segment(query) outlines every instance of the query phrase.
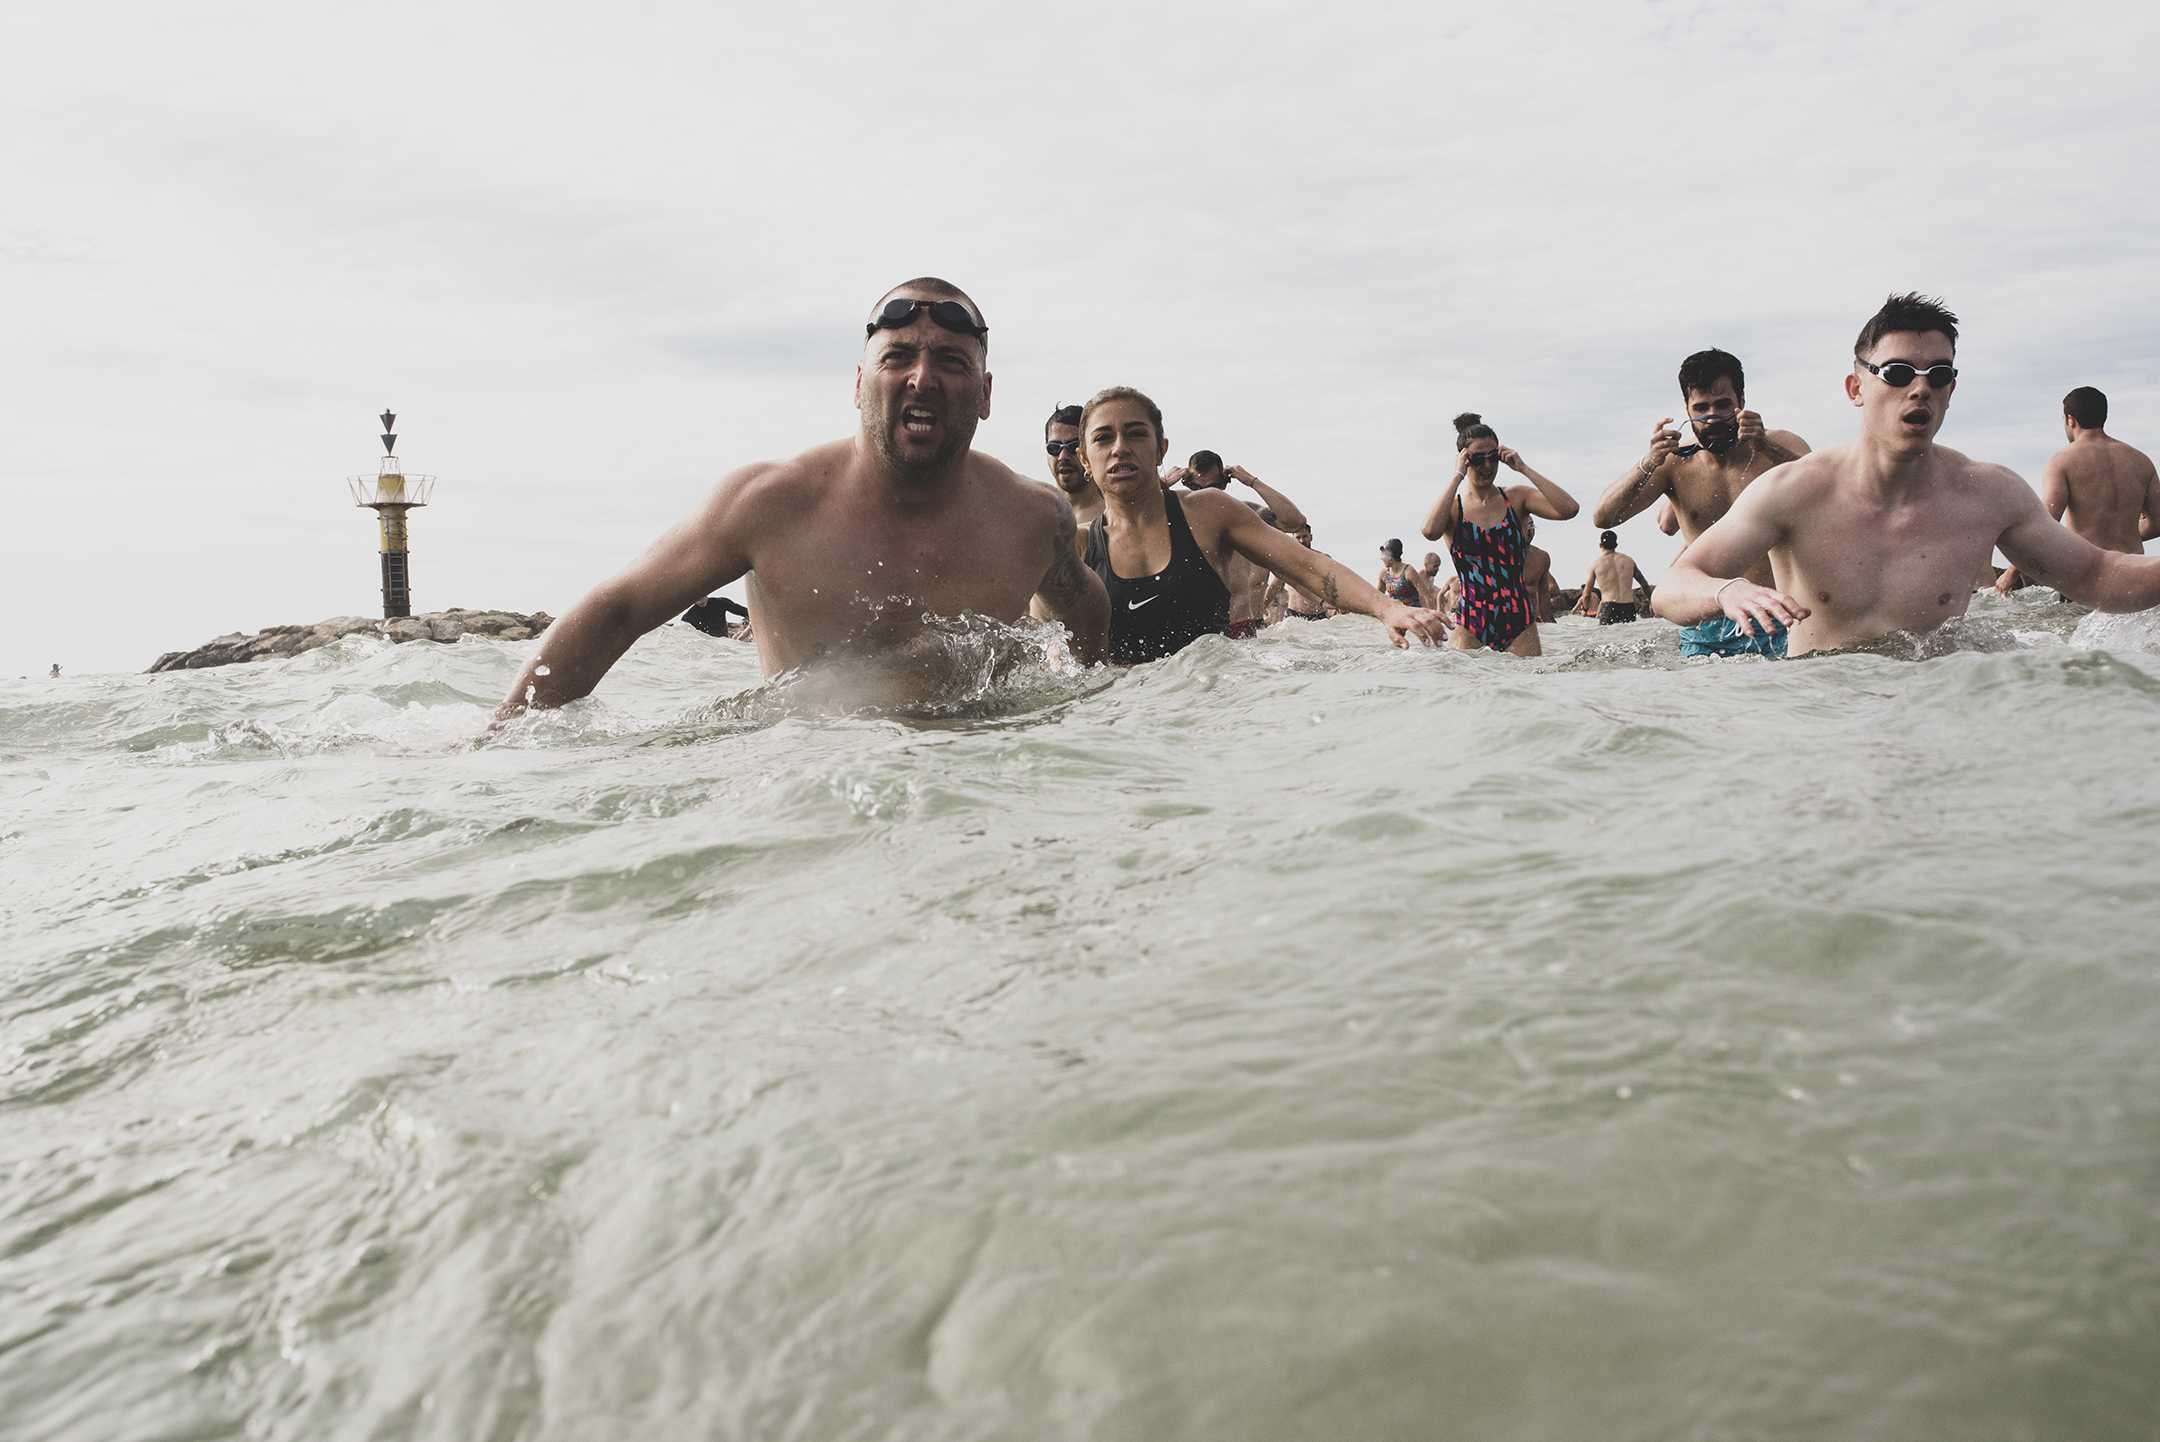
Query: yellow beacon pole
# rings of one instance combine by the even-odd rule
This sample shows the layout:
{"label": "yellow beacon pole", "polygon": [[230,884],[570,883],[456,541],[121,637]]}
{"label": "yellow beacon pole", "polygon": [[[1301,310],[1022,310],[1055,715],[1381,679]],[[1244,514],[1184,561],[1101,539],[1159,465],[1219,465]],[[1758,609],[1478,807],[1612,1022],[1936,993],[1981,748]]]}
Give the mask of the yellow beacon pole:
{"label": "yellow beacon pole", "polygon": [[375,510],[378,516],[383,614],[386,620],[410,616],[408,511],[429,503],[435,478],[431,475],[407,476],[396,454],[395,414],[387,409],[381,415],[385,452],[375,476],[353,476],[348,483],[357,505]]}

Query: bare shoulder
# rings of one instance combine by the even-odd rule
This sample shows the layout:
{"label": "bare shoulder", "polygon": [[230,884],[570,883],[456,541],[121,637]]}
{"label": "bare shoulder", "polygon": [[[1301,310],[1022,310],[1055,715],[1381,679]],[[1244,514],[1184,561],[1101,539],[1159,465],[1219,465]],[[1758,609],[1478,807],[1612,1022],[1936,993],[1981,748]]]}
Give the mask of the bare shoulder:
{"label": "bare shoulder", "polygon": [[1020,519],[1031,525],[1061,531],[1072,524],[1072,507],[1063,494],[1056,486],[1021,476],[1007,464],[987,454],[976,452],[971,455],[973,478],[991,512]]}
{"label": "bare shoulder", "polygon": [[2005,465],[1977,460],[1960,452],[1938,446],[1937,450],[1944,463],[1943,474],[1952,480],[1962,492],[1996,501],[2016,511],[2037,508],[2041,502],[2034,488],[2017,472]]}
{"label": "bare shoulder", "polygon": [[1218,532],[1245,521],[1257,519],[1257,513],[1246,508],[1245,504],[1217,489],[1181,492],[1179,500],[1188,522],[1197,534]]}
{"label": "bare shoulder", "polygon": [[817,447],[790,458],[757,461],[731,471],[715,484],[708,507],[723,507],[733,513],[755,515],[784,508],[793,509],[830,488],[842,472],[853,443],[844,440]]}
{"label": "bare shoulder", "polygon": [[1768,429],[1765,437],[1775,447],[1796,457],[1802,457],[1812,453],[1809,445],[1797,432],[1781,429]]}
{"label": "bare shoulder", "polygon": [[1757,510],[1781,511],[1822,498],[1835,488],[1848,460],[1848,448],[1832,448],[1808,452],[1769,468],[1749,483],[1741,496],[1742,502]]}

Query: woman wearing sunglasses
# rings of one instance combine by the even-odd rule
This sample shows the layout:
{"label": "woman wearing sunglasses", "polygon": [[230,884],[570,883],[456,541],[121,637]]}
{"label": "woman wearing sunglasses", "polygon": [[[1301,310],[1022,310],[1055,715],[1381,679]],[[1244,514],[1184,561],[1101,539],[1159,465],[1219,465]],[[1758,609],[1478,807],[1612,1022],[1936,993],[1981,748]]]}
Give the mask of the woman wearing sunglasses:
{"label": "woman wearing sunglasses", "polygon": [[[1565,491],[1526,464],[1515,450],[1500,445],[1495,432],[1474,412],[1456,417],[1458,464],[1451,481],[1425,521],[1421,533],[1429,540],[1447,540],[1460,583],[1460,614],[1450,636],[1451,647],[1467,650],[1483,647],[1526,657],[1542,654],[1531,600],[1524,586],[1524,566],[1529,551],[1527,517],[1565,521],[1579,514],[1579,504]],[[1528,478],[1533,484],[1502,487],[1496,482],[1502,465]]]}

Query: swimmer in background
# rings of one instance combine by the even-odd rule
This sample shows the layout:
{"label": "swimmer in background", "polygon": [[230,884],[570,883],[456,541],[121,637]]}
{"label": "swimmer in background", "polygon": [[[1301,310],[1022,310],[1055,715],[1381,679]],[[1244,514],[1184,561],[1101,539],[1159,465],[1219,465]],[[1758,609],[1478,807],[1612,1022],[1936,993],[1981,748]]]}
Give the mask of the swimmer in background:
{"label": "swimmer in background", "polygon": [[[1787,626],[1794,655],[1859,644],[1896,632],[1922,633],[1966,612],[1974,578],[1995,548],[2035,581],[2106,612],[2137,611],[2160,604],[2160,558],[2107,551],[2054,522],[2028,484],[2006,467],[1979,462],[1935,443],[1957,383],[1957,318],[1939,300],[1908,294],[1892,296],[1861,329],[1843,384],[1849,401],[1861,414],[1857,440],[1777,467],[1753,482],[1723,518],[1687,546],[1654,596],[1657,615],[1683,626],[1721,616],[1754,635]],[[1748,579],[1750,569],[1767,556],[1778,584],[1768,588]]]}
{"label": "swimmer in background", "polygon": [[742,617],[741,636],[750,635],[750,614],[747,608],[724,596],[712,596],[686,609],[679,619],[706,635],[721,639],[737,638],[738,632],[729,625],[728,617],[733,614]]}
{"label": "swimmer in background", "polygon": [[949,282],[924,276],[892,288],[871,311],[853,384],[859,432],[785,460],[753,463],[724,477],[700,507],[621,574],[590,591],[552,624],[496,713],[498,722],[528,708],[555,707],[587,695],[638,638],[706,596],[749,574],[756,644],[767,675],[836,654],[875,657],[893,667],[880,683],[900,699],[937,688],[940,647],[925,618],[973,614],[1008,623],[1021,620],[1035,595],[1070,633],[1072,653],[1083,662],[1099,659],[1108,643],[1108,598],[1075,549],[1073,511],[1063,497],[971,448],[977,425],[990,414],[992,378],[987,369],[987,326],[974,302]]}
{"label": "swimmer in background", "polygon": [[1555,604],[1560,598],[1557,584],[1552,575],[1552,557],[1534,544],[1535,517],[1524,516],[1525,558],[1523,572],[1523,587],[1531,605],[1534,620],[1543,625],[1556,622]]}
{"label": "swimmer in background", "polygon": [[1640,619],[1635,598],[1638,587],[1647,593],[1649,589],[1632,558],[1617,550],[1617,534],[1609,529],[1602,532],[1599,541],[1601,553],[1591,568],[1590,579],[1601,596],[1627,596],[1627,602],[1602,600],[1597,609],[1599,625],[1631,623]]}
{"label": "swimmer in background", "polygon": [[[2160,535],[2160,478],[2150,457],[2111,436],[2105,431],[2108,409],[2106,395],[2090,386],[2073,389],[2063,399],[2063,429],[2068,444],[2044,463],[2040,496],[2049,514],[2084,539],[2105,550],[2127,554],[2143,554],[2143,543]],[[1991,581],[1994,589],[2005,596],[2022,583],[2018,568],[2012,565]]]}
{"label": "swimmer in background", "polygon": [[1076,404],[1058,406],[1045,421],[1045,447],[1052,479],[1072,507],[1078,531],[1084,531],[1101,512],[1103,502],[1099,491],[1088,477],[1080,458],[1079,422],[1083,407]]}
{"label": "swimmer in background", "polygon": [[[1204,449],[1192,453],[1186,467],[1175,469],[1165,478],[1165,486],[1182,482],[1189,490],[1227,490],[1232,480],[1243,483],[1260,497],[1260,503],[1245,502],[1269,525],[1293,533],[1310,524],[1304,514],[1287,496],[1264,483],[1240,465],[1226,466],[1218,453]],[[1270,572],[1239,555],[1232,556],[1223,576],[1232,593],[1229,634],[1233,639],[1247,639],[1263,625],[1264,600],[1272,577]]]}
{"label": "swimmer in background", "polygon": [[[1686,357],[1677,377],[1695,445],[1683,446],[1668,417],[1655,426],[1649,451],[1599,498],[1592,517],[1600,528],[1614,528],[1663,497],[1690,543],[1726,514],[1748,485],[1767,470],[1808,453],[1808,444],[1793,432],[1766,428],[1759,414],[1746,408],[1744,367],[1738,358],[1714,347]],[[1782,632],[1759,638],[1742,634],[1716,616],[1681,637],[1683,655],[1784,654]],[[1754,567],[1748,579],[1764,586],[1773,582],[1767,563]]]}
{"label": "swimmer in background", "polygon": [[1168,448],[1160,410],[1150,398],[1131,387],[1116,386],[1097,393],[1085,406],[1082,425],[1085,465],[1105,497],[1105,510],[1088,532],[1087,563],[1107,588],[1112,607],[1110,650],[1112,660],[1135,663],[1172,655],[1203,635],[1228,633],[1231,596],[1223,574],[1228,557],[1240,555],[1339,609],[1375,616],[1396,646],[1406,646],[1413,635],[1431,645],[1444,634],[1440,616],[1384,598],[1341,564],[1318,555],[1264,522],[1251,509],[1210,487],[1178,495],[1157,473]]}
{"label": "swimmer in background", "polygon": [[1412,575],[1404,558],[1404,547],[1401,539],[1391,539],[1380,546],[1381,566],[1374,582],[1374,588],[1405,605],[1414,606],[1426,605],[1427,601]]}
{"label": "swimmer in background", "polygon": [[1438,552],[1428,552],[1424,557],[1419,571],[1412,576],[1426,605],[1436,609],[1440,608],[1440,598],[1445,585],[1440,579],[1443,559]]}
{"label": "swimmer in background", "polygon": [[[1454,649],[1488,648],[1522,656],[1541,655],[1541,646],[1522,574],[1527,544],[1522,527],[1523,519],[1533,515],[1555,520],[1572,519],[1581,509],[1571,495],[1531,467],[1513,449],[1501,446],[1493,429],[1474,412],[1456,417],[1458,464],[1449,483],[1424,522],[1421,533],[1429,540],[1447,540],[1459,583],[1460,615],[1449,637]],[[1532,485],[1499,486],[1496,479],[1502,464],[1530,479]]]}
{"label": "swimmer in background", "polygon": [[[1267,604],[1280,608],[1281,619],[1324,620],[1339,613],[1322,598],[1310,595],[1282,576],[1273,576],[1268,588]],[[1292,538],[1308,550],[1313,549],[1313,531],[1308,523],[1291,530]],[[1334,559],[1325,553],[1314,553],[1332,563]]]}

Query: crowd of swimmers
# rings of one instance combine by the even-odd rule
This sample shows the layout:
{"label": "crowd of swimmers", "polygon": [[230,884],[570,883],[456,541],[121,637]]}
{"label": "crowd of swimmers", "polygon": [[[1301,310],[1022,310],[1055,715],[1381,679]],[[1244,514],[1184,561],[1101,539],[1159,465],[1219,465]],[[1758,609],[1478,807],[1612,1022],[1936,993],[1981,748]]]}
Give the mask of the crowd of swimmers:
{"label": "crowd of swimmers", "polygon": [[[892,288],[871,311],[855,376],[856,435],[727,474],[698,508],[623,572],[592,589],[553,624],[497,714],[584,697],[638,637],[678,615],[718,635],[743,608],[712,594],[746,575],[754,641],[767,674],[841,657],[875,658],[898,690],[945,652],[927,641],[937,619],[970,615],[1061,624],[1076,660],[1130,664],[1161,659],[1208,635],[1245,636],[1269,622],[1371,616],[1390,640],[1533,655],[1562,598],[1534,527],[1575,519],[1582,506],[1471,412],[1455,417],[1455,465],[1420,528],[1454,563],[1444,583],[1438,550],[1413,569],[1393,540],[1372,583],[1314,546],[1310,519],[1287,495],[1209,450],[1168,471],[1165,415],[1150,395],[1121,384],[1052,411],[1044,426],[1051,487],[1027,480],[971,444],[992,403],[987,324],[973,300],[949,282],[925,277]],[[1977,584],[2042,584],[2104,611],[2160,605],[2160,558],[2141,554],[2160,526],[2160,486],[2150,459],[2106,434],[2106,397],[2082,386],[2062,402],[2066,447],[2047,463],[2039,495],[2016,474],[1935,443],[1957,384],[1958,318],[1937,299],[1893,295],[1861,328],[1842,382],[1859,427],[1850,443],[1818,451],[1748,407],[1741,361],[1715,348],[1688,356],[1677,375],[1686,434],[1667,416],[1652,427],[1646,450],[1597,498],[1592,519],[1604,532],[1577,610],[1611,624],[1635,620],[1644,607],[1679,626],[1685,655],[1786,657],[1854,645],[1896,631],[1923,632],[1965,611]],[[1686,546],[1655,588],[1619,547],[1615,527],[1655,506],[1659,526]],[[1998,548],[2012,565],[1998,576],[1990,562]]]}

